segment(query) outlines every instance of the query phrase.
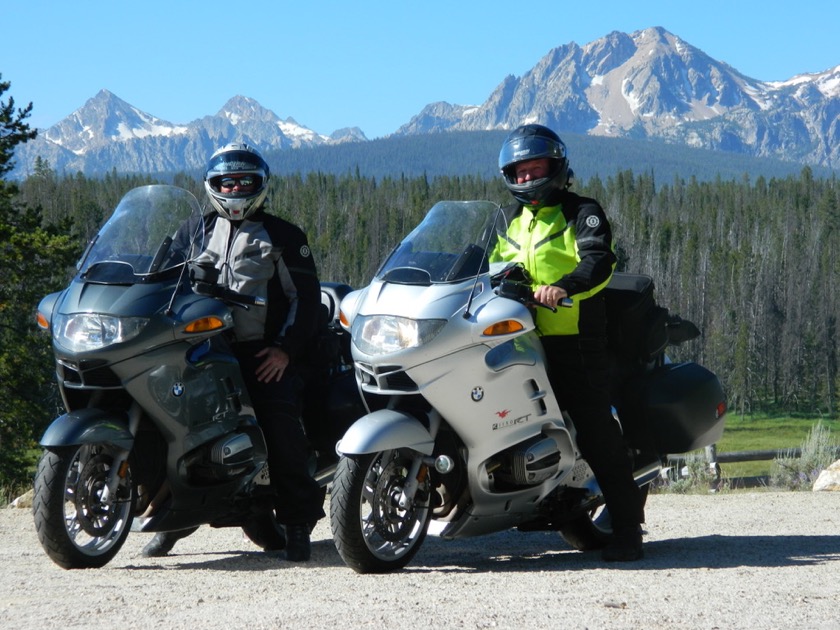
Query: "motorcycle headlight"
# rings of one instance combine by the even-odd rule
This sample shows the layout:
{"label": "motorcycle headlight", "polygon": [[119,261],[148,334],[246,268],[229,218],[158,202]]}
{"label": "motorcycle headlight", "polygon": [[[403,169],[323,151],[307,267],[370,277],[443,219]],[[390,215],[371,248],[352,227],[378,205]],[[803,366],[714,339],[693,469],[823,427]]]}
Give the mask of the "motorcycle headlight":
{"label": "motorcycle headlight", "polygon": [[96,313],[80,313],[67,315],[55,314],[53,322],[53,337],[56,343],[74,352],[82,352],[100,349],[110,345],[127,341],[137,336],[149,321],[145,318],[133,317],[118,317]]}
{"label": "motorcycle headlight", "polygon": [[364,353],[368,355],[382,355],[422,345],[434,338],[445,324],[447,320],[417,320],[394,316],[378,315],[374,316],[357,316],[353,322],[351,337],[356,346]]}

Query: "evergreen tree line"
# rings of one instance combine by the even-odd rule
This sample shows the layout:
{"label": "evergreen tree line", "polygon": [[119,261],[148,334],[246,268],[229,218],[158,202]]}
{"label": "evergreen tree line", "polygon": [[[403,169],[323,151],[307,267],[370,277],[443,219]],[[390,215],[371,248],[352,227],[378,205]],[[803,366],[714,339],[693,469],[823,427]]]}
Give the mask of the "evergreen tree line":
{"label": "evergreen tree line", "polygon": [[[318,173],[345,174],[359,171],[376,179],[402,174],[406,177],[468,175],[476,175],[490,179],[498,176],[498,152],[509,130],[491,130],[487,131],[453,131],[381,138],[365,142],[351,142],[290,150],[272,150],[264,153],[274,173]],[[719,176],[727,179],[740,177],[743,172],[779,178],[798,174],[801,166],[792,162],[692,147],[681,144],[648,139],[610,138],[571,133],[561,130],[573,168],[580,176],[606,178],[623,169],[653,172],[663,182],[688,173],[702,181],[710,181]],[[814,174],[828,178],[834,173],[825,167],[813,167]]]}
{"label": "evergreen tree line", "polygon": [[670,185],[655,187],[652,177],[623,173],[590,191],[606,200],[606,208],[615,221],[622,261],[627,270],[646,273],[654,277],[662,304],[699,324],[705,335],[691,351],[692,357],[720,374],[728,394],[730,407],[741,413],[768,409],[835,415],[838,359],[837,320],[840,295],[835,284],[840,275],[840,204],[837,178],[815,179],[807,166],[797,178],[702,182],[676,180]]}
{"label": "evergreen tree line", "polygon": [[[767,410],[836,414],[837,360],[838,265],[840,212],[835,178],[816,178],[807,167],[799,175],[782,178],[702,181],[680,179],[658,186],[651,173],[635,174],[630,169],[603,180],[597,177],[575,184],[576,191],[599,199],[613,222],[620,270],[650,275],[656,283],[658,303],[699,325],[704,336],[671,351],[675,360],[695,360],[716,372],[724,383],[731,409],[740,412]],[[41,161],[35,173],[17,186],[4,184],[0,222],[2,274],[0,278],[0,485],[4,458],[17,465],[23,444],[32,445],[60,409],[47,336],[34,326],[34,309],[41,297],[64,286],[75,271],[72,264],[127,190],[155,181],[150,177],[109,174],[102,178],[60,177]],[[485,199],[508,204],[510,197],[499,178],[477,176],[365,177],[358,173],[341,175],[316,173],[273,176],[267,209],[300,225],[307,232],[322,278],[361,287],[369,281],[382,259],[436,201],[447,199]],[[183,173],[171,181],[204,199],[203,183]]]}
{"label": "evergreen tree line", "polygon": [[[656,281],[658,302],[700,326],[704,336],[672,351],[675,360],[695,360],[718,373],[725,387],[731,408],[740,413],[767,410],[836,416],[838,347],[837,332],[840,215],[837,178],[805,168],[797,175],[760,176],[755,179],[684,179],[665,168],[641,173],[621,169],[608,177],[595,176],[575,184],[576,191],[599,199],[613,222],[620,270],[648,274]],[[49,337],[35,325],[35,308],[42,297],[67,285],[82,249],[129,189],[156,181],[150,176],[107,174],[103,177],[60,176],[40,159],[33,175],[19,183],[8,181],[15,146],[36,136],[25,122],[33,106],[15,109],[13,99],[0,100],[0,464],[0,488],[25,483],[29,451],[60,409]],[[399,176],[362,174],[358,167],[341,171],[280,169],[271,181],[269,211],[299,224],[308,234],[322,279],[364,287],[385,255],[415,225],[435,202],[445,199],[487,199],[505,204],[511,200],[498,176],[423,173]],[[203,183],[190,173],[165,178],[204,199]],[[668,184],[657,184],[653,173],[669,172]],[[10,85],[0,81],[0,98]]]}
{"label": "evergreen tree line", "polygon": [[[731,407],[741,413],[768,409],[833,415],[836,411],[838,290],[834,287],[840,263],[840,215],[837,180],[816,178],[807,166],[798,177],[706,181],[675,179],[669,184],[657,185],[652,174],[635,174],[628,169],[606,179],[593,178],[574,187],[579,193],[597,198],[613,221],[620,270],[648,274],[655,280],[658,303],[701,327],[703,338],[672,350],[675,359],[694,359],[718,373],[725,385]],[[267,209],[300,225],[308,234],[322,280],[343,282],[359,288],[369,281],[384,256],[409,232],[436,201],[447,199],[485,199],[508,204],[509,195],[498,178],[444,176],[399,178],[314,173],[273,177]],[[39,210],[46,228],[69,220],[79,248],[95,231],[126,190],[151,180],[114,174],[98,180],[79,176],[58,179],[46,166],[20,184],[21,205]],[[204,199],[202,182],[181,174],[174,181]]]}

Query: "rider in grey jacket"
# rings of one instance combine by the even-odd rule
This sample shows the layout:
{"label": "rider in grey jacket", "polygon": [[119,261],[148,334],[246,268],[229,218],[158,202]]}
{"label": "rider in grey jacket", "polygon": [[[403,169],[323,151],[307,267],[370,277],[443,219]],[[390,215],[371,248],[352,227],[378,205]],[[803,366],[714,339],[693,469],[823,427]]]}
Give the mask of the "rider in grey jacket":
{"label": "rider in grey jacket", "polygon": [[300,357],[307,341],[314,334],[317,311],[320,304],[320,288],[313,259],[304,233],[296,226],[278,217],[268,214],[261,208],[242,221],[229,221],[215,214],[206,218],[206,248],[196,260],[198,264],[211,264],[220,271],[219,284],[239,294],[264,298],[268,308],[235,309],[234,314],[235,328],[234,333],[236,342],[265,341],[283,349],[294,359]]}
{"label": "rider in grey jacket", "polygon": [[[265,212],[263,206],[267,193],[269,168],[258,152],[245,144],[230,144],[216,151],[209,161],[205,178],[205,187],[213,212],[205,216],[205,248],[195,261],[197,267],[214,268],[218,273],[218,284],[239,294],[263,298],[267,306],[235,309],[231,344],[240,366],[259,423],[266,438],[271,483],[276,491],[275,512],[277,521],[285,527],[287,560],[304,561],[310,559],[310,526],[324,516],[323,505],[324,494],[308,471],[308,444],[300,419],[302,382],[296,364],[313,340],[320,303],[320,286],[314,261],[304,231],[289,222]],[[158,533],[142,552],[147,556],[164,556],[170,551],[177,540],[191,534],[192,530]]]}

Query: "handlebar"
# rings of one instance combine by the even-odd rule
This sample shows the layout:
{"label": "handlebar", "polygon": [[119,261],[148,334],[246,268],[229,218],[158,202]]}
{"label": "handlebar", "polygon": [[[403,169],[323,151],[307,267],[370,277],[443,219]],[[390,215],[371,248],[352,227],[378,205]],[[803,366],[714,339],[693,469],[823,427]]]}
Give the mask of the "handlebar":
{"label": "handlebar", "polygon": [[226,302],[245,307],[254,306],[266,306],[266,301],[264,297],[244,295],[223,287],[213,284],[205,282],[193,282],[193,289],[196,294],[220,299]]}
{"label": "handlebar", "polygon": [[[533,306],[545,308],[553,312],[557,312],[557,308],[535,300],[530,284],[524,282],[511,280],[504,280],[498,285],[497,294],[501,297],[515,300],[529,307]],[[571,308],[574,303],[571,298],[565,297],[559,302],[558,306],[564,308]]]}
{"label": "handlebar", "polygon": [[228,303],[240,306],[246,309],[251,306],[266,306],[266,298],[240,294],[218,284],[219,274],[218,270],[210,264],[195,264],[190,264],[190,278],[193,290],[197,294],[222,300]]}
{"label": "handlebar", "polygon": [[546,304],[532,299],[527,302],[526,305],[532,305],[548,309],[549,310],[554,313],[556,313],[558,307],[563,308],[572,308],[574,301],[570,298],[566,297],[561,299],[556,308]]}

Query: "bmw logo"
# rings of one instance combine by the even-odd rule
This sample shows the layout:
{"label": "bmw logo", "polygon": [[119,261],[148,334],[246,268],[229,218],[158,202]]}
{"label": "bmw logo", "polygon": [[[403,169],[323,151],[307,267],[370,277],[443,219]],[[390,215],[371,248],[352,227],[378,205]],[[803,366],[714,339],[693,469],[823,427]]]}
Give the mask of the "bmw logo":
{"label": "bmw logo", "polygon": [[185,389],[184,384],[179,382],[172,385],[172,395],[176,397],[180,397],[184,393]]}

